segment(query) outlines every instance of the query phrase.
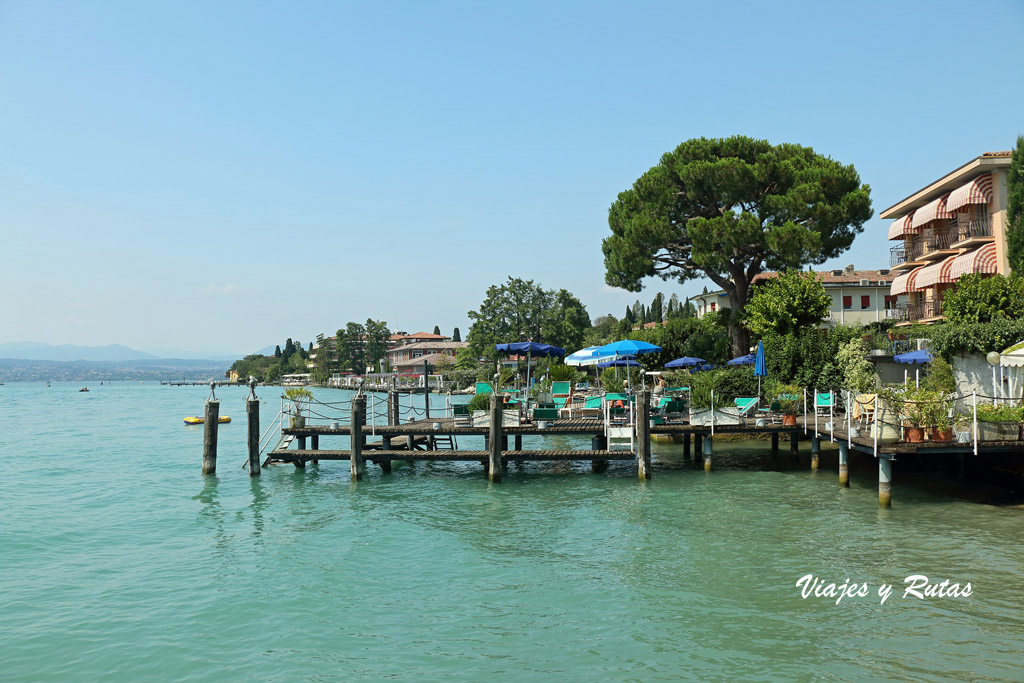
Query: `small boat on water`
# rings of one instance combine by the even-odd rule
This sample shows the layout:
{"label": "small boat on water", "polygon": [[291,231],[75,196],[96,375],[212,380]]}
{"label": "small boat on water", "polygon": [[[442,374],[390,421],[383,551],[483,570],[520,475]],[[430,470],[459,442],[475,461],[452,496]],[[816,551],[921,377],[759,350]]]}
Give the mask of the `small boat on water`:
{"label": "small boat on water", "polygon": [[[203,417],[195,416],[184,417],[184,423],[187,425],[193,425],[202,424],[206,421]],[[232,419],[228,416],[220,416],[218,419],[218,423],[230,423]]]}
{"label": "small boat on water", "polygon": [[84,387],[79,390],[81,392],[89,392],[89,389],[86,387]]}

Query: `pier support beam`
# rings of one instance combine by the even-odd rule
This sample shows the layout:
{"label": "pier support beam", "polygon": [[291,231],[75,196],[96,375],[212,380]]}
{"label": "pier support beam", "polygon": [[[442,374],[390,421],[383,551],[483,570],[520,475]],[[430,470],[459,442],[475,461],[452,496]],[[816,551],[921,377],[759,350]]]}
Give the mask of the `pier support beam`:
{"label": "pier support beam", "polygon": [[637,398],[636,426],[638,469],[639,480],[650,480],[652,475],[650,428],[650,403],[649,394],[645,391],[641,391]]}
{"label": "pier support beam", "polygon": [[514,446],[515,450],[520,451],[522,450],[522,444],[523,438],[521,434],[516,434],[514,438]]}
{"label": "pier support beam", "polygon": [[219,410],[219,401],[211,400],[206,402],[205,408],[202,474],[215,474],[216,468]]}
{"label": "pier support beam", "polygon": [[777,455],[779,451],[779,432],[771,432],[771,451],[772,455]]}
{"label": "pier support beam", "polygon": [[[607,445],[605,435],[597,435],[592,438],[591,449],[597,451],[606,450]],[[591,463],[593,473],[602,473],[607,471],[608,467],[608,460],[592,460]]]}
{"label": "pier support beam", "polygon": [[701,434],[694,434],[694,458],[696,457],[696,453],[702,449],[703,438]]}
{"label": "pier support beam", "polygon": [[691,435],[688,433],[683,433],[683,445],[684,461],[690,459],[691,455]]}
{"label": "pier support beam", "polygon": [[260,428],[259,411],[260,401],[257,399],[247,399],[246,404],[247,423],[248,429],[247,437],[248,453],[248,468],[250,476],[260,476],[261,472],[260,453],[259,443],[260,439]]}
{"label": "pier support beam", "polygon": [[794,459],[798,459],[799,455],[798,444],[799,433],[793,431],[790,435],[790,450],[791,454]]}
{"label": "pier support beam", "polygon": [[847,443],[840,441],[839,446],[839,487],[849,487],[849,471],[848,467],[849,451]]}
{"label": "pier support beam", "polygon": [[879,455],[879,506],[885,508],[891,508],[891,460],[888,456]]}
{"label": "pier support beam", "polygon": [[709,435],[703,440],[703,448],[704,468],[705,472],[710,472],[712,468],[713,442],[713,438]]}
{"label": "pier support beam", "polygon": [[488,446],[488,477],[491,482],[497,483],[501,482],[501,449],[504,438],[502,432],[502,402],[496,394],[492,393],[490,400],[490,418]]}
{"label": "pier support beam", "polygon": [[820,443],[820,439],[816,434],[811,441],[811,468],[813,472],[819,469]]}
{"label": "pier support beam", "polygon": [[363,421],[365,417],[365,396],[358,396],[352,401],[350,431],[350,471],[352,481],[360,481],[365,471],[365,462],[363,456],[364,437],[363,430]]}

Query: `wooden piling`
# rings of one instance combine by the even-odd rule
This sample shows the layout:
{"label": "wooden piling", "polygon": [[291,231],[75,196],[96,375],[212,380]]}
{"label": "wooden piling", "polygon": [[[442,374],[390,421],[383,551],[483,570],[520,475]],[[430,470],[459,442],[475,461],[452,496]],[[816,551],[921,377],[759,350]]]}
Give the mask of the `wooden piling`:
{"label": "wooden piling", "polygon": [[703,437],[701,434],[694,434],[694,457],[698,451],[702,451]]}
{"label": "wooden piling", "polygon": [[704,468],[705,472],[710,472],[712,468],[713,442],[713,438],[709,435],[703,440],[703,448]]}
{"label": "wooden piling", "polygon": [[502,402],[496,394],[492,393],[490,400],[490,417],[488,451],[489,458],[488,463],[488,476],[490,481],[496,483],[501,482],[501,447],[503,442],[502,425]]}
{"label": "wooden piling", "polygon": [[816,435],[812,437],[811,444],[811,468],[813,472],[819,469],[820,443],[820,438]]}
{"label": "wooden piling", "polygon": [[849,449],[846,442],[840,441],[839,446],[839,487],[849,487],[849,471],[848,467]]}
{"label": "wooden piling", "polygon": [[891,458],[880,454],[879,459],[879,506],[885,508],[891,508]]}
{"label": "wooden piling", "polygon": [[423,361],[424,373],[424,389],[425,419],[430,420],[430,408],[429,404],[430,400],[429,397],[430,393],[428,369],[429,366],[427,361]]}
{"label": "wooden piling", "polygon": [[637,397],[636,414],[636,426],[638,469],[638,476],[640,480],[650,480],[652,475],[650,429],[649,415],[650,411],[649,394],[645,391],[641,391]]}
{"label": "wooden piling", "polygon": [[260,430],[259,411],[260,401],[257,399],[248,399],[246,403],[247,424],[248,428],[247,438],[248,452],[248,468],[250,476],[260,476],[261,472],[260,453]]}
{"label": "wooden piling", "polygon": [[515,450],[522,450],[522,446],[523,438],[521,434],[516,434],[514,438],[514,444]]}
{"label": "wooden piling", "polygon": [[358,396],[352,401],[350,432],[350,471],[352,481],[360,481],[365,471],[365,463],[363,457],[364,436],[363,431],[363,421],[365,414],[365,396]]}
{"label": "wooden piling", "polygon": [[203,452],[202,469],[202,474],[215,474],[216,468],[219,410],[219,401],[214,400],[206,401],[205,411]]}
{"label": "wooden piling", "polygon": [[689,460],[691,456],[691,435],[688,433],[683,433],[683,444],[684,460]]}
{"label": "wooden piling", "polygon": [[779,432],[771,432],[771,451],[772,455],[777,455],[779,451]]}
{"label": "wooden piling", "polygon": [[790,437],[790,450],[791,454],[794,459],[798,459],[799,456],[798,443],[799,434],[796,432],[791,432]]}
{"label": "wooden piling", "polygon": [[[607,446],[607,438],[602,434],[592,437],[591,449],[596,451],[605,450]],[[591,463],[593,473],[602,473],[607,471],[608,467],[608,460],[592,460]]]}

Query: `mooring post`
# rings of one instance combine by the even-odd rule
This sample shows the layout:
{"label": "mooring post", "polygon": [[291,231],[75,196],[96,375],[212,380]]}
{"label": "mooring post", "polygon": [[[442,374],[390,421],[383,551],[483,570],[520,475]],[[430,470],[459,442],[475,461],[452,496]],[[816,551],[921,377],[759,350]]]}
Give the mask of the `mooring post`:
{"label": "mooring post", "polygon": [[246,407],[248,431],[247,437],[248,451],[248,467],[250,476],[259,476],[261,473],[260,452],[259,444],[260,440],[260,431],[259,412],[260,400],[251,398],[246,401]]}
{"label": "mooring post", "polygon": [[390,391],[389,396],[390,400],[389,423],[390,426],[396,426],[400,424],[399,401],[399,393],[396,391]]}
{"label": "mooring post", "polygon": [[886,508],[891,507],[891,459],[887,456],[883,455],[879,455],[879,506]]}
{"label": "mooring post", "polygon": [[777,455],[779,451],[779,432],[771,432],[771,451],[772,455]]}
{"label": "mooring post", "polygon": [[839,483],[840,487],[849,487],[849,472],[848,468],[849,448],[847,443],[840,441],[839,446]]}
{"label": "mooring post", "polygon": [[709,435],[703,440],[703,448],[704,468],[705,472],[710,472],[712,468],[713,442],[713,438]]}
{"label": "mooring post", "polygon": [[811,470],[819,470],[820,442],[820,438],[816,435],[812,437],[811,444]]}
{"label": "mooring post", "polygon": [[649,480],[652,476],[650,431],[650,406],[648,393],[644,390],[637,395],[636,425],[638,469],[638,476],[640,480]]}
{"label": "mooring post", "polygon": [[794,459],[798,459],[799,455],[798,444],[799,433],[794,431],[790,435],[790,451]]}
{"label": "mooring post", "polygon": [[522,434],[516,434],[514,438],[514,444],[515,450],[520,451],[522,450],[522,445],[523,439]]}
{"label": "mooring post", "polygon": [[365,471],[365,463],[363,457],[363,443],[364,439],[362,425],[365,408],[365,396],[358,396],[352,401],[350,431],[350,471],[352,481],[360,481]]}
{"label": "mooring post", "polygon": [[491,393],[488,453],[488,476],[490,481],[497,483],[501,481],[501,449],[503,441],[502,429],[503,403],[496,394]]}
{"label": "mooring post", "polygon": [[[606,437],[602,434],[600,435],[596,435],[592,438],[591,449],[595,451],[601,451],[606,450]],[[602,473],[608,470],[608,461],[604,459],[600,460],[591,460],[593,474],[594,473]]]}
{"label": "mooring post", "polygon": [[425,414],[425,419],[430,419],[429,397],[430,393],[428,369],[428,361],[423,361],[424,371],[424,392]]}
{"label": "mooring post", "polygon": [[691,435],[688,433],[683,433],[683,444],[684,460],[689,460],[691,456]]}
{"label": "mooring post", "polygon": [[216,468],[219,410],[219,401],[215,400],[208,400],[205,406],[204,432],[202,474],[215,474]]}

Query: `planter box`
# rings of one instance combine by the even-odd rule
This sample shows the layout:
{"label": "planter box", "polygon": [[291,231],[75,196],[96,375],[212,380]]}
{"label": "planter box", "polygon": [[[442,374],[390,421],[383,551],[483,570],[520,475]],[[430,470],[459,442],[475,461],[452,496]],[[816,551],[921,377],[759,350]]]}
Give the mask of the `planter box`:
{"label": "planter box", "polygon": [[[473,411],[472,420],[473,427],[490,427],[490,411],[484,410]],[[502,413],[502,427],[520,426],[519,410],[504,410]]]}
{"label": "planter box", "polygon": [[1008,423],[982,422],[978,421],[978,435],[979,441],[1014,441],[1019,440],[1020,427],[1018,423]]}
{"label": "planter box", "polygon": [[[714,414],[714,423],[716,426],[721,425],[737,425],[741,423],[741,419],[738,413],[738,408],[734,407],[725,407],[716,410]],[[705,409],[690,413],[690,424],[695,425],[711,425],[711,409]]]}

